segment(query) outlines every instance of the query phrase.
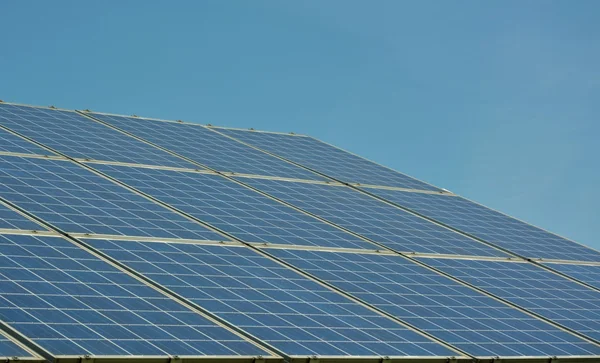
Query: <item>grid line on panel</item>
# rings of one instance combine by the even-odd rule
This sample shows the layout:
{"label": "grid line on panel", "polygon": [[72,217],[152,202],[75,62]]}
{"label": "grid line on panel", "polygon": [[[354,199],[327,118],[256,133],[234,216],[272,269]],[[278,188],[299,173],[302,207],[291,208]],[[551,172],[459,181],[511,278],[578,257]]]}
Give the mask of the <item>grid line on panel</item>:
{"label": "grid line on panel", "polygon": [[204,227],[200,224],[176,213],[103,177],[90,171],[74,162],[53,160],[0,156],[0,196],[13,204],[65,233],[82,233],[194,239],[223,241],[223,236]]}
{"label": "grid line on panel", "polygon": [[38,231],[45,231],[46,229],[37,223],[33,221],[24,215],[18,212],[11,208],[7,205],[0,198],[0,229],[13,229],[17,230]]}
{"label": "grid line on panel", "polygon": [[50,155],[54,154],[53,153],[19,136],[12,133],[4,128],[0,127],[0,152],[23,154]]}
{"label": "grid line on panel", "polygon": [[442,345],[397,323],[290,269],[244,246],[217,246],[135,242],[118,242],[107,240],[84,240],[95,248],[177,294],[246,331],[289,355],[376,356],[445,356],[457,354]]}
{"label": "grid line on panel", "polygon": [[510,303],[520,307],[542,318],[555,323],[590,340],[600,344],[600,292],[528,262],[513,262],[461,260],[434,258],[416,258],[421,262]]}
{"label": "grid line on panel", "polygon": [[567,263],[546,263],[543,263],[543,267],[544,266],[582,282],[590,286],[595,289],[600,289],[600,265],[571,264]]}
{"label": "grid line on panel", "polygon": [[8,104],[0,104],[0,125],[27,139],[43,145],[57,152],[73,158],[111,161],[193,168],[198,168],[183,160],[156,148],[147,143],[140,141],[114,129],[97,122],[74,111],[61,110]]}
{"label": "grid line on panel", "polygon": [[212,130],[263,150],[342,182],[346,183],[390,186],[411,189],[440,191],[440,189],[386,167],[380,165],[351,153],[313,138],[305,136],[265,133],[222,128],[211,128]]}
{"label": "grid line on panel", "polygon": [[[22,360],[19,358],[37,358],[37,356],[31,352],[19,342],[13,339],[2,331],[3,326],[3,322],[0,320],[0,357],[8,357],[15,358],[12,360]],[[9,363],[10,359],[4,360]]]}
{"label": "grid line on panel", "polygon": [[178,172],[154,169],[128,168],[109,165],[99,165],[95,168],[113,178],[187,214],[227,234],[247,243],[266,243],[313,246],[372,249],[376,246],[362,239],[300,211],[286,205],[222,176],[187,172]]}
{"label": "grid line on panel", "polygon": [[92,113],[85,114],[101,122],[121,130],[207,167],[215,171],[252,175],[263,175],[313,180],[326,180],[323,177],[279,158],[270,155],[220,134],[200,125],[188,124],[150,119]]}
{"label": "grid line on panel", "polygon": [[490,256],[499,257],[509,256],[496,249],[425,219],[378,200],[346,186],[325,185],[251,178],[235,178],[246,184],[305,211],[376,243],[403,253],[423,253]]}
{"label": "grid line on panel", "polygon": [[145,355],[149,356],[182,355],[255,355],[269,353],[158,291],[74,244],[60,237],[48,237],[17,235],[1,235],[0,240],[0,277],[2,292],[0,299],[0,319],[29,339],[53,355]]}
{"label": "grid line on panel", "polygon": [[311,251],[274,250],[267,247],[270,254],[386,312],[474,356],[501,356],[598,355],[600,347],[481,293],[400,256],[393,255]]}
{"label": "grid line on panel", "polygon": [[477,239],[524,258],[536,258],[589,261],[600,262],[600,252],[521,221],[458,196],[437,195],[375,189],[376,188],[360,188],[368,193],[423,216],[443,224],[453,229],[469,235]]}

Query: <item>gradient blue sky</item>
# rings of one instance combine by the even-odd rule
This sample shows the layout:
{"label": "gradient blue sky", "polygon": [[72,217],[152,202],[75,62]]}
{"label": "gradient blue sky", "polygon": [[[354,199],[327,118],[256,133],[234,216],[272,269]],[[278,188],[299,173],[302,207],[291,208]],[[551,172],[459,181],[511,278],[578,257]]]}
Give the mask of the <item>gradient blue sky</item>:
{"label": "gradient blue sky", "polygon": [[588,245],[600,248],[600,160],[600,1],[302,1],[194,1],[137,1],[66,2],[22,1],[4,2],[0,8],[0,100],[183,120],[227,126],[306,133]]}

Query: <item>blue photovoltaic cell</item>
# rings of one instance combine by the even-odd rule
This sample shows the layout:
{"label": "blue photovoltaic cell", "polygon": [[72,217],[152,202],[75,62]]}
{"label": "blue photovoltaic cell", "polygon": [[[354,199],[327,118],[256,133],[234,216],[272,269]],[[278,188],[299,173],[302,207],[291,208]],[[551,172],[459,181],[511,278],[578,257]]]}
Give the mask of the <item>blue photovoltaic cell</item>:
{"label": "blue photovoltaic cell", "polygon": [[155,203],[79,166],[69,161],[25,158],[20,157],[0,156],[0,196],[49,223],[68,233],[87,233],[157,237],[223,240],[224,237]]}
{"label": "blue photovoltaic cell", "polygon": [[5,104],[0,104],[0,124],[8,128],[71,157],[110,161],[177,167],[198,168],[198,167],[181,159],[92,120],[75,112]]}
{"label": "blue photovoltaic cell", "polygon": [[539,356],[600,354],[599,347],[515,309],[399,256],[388,255],[269,249],[268,252],[305,271],[385,311],[442,340],[475,356]]}
{"label": "blue photovoltaic cell", "polygon": [[600,292],[591,289],[529,263],[440,259],[421,258],[420,260],[443,271],[485,290],[495,295],[536,313],[544,317],[600,341]]}
{"label": "blue photovoltaic cell", "polygon": [[551,268],[560,272],[568,275],[574,278],[598,288],[600,288],[600,265],[578,265],[558,263],[546,263],[545,265]]}
{"label": "blue photovoltaic cell", "polygon": [[600,261],[600,252],[591,249],[515,219],[460,197],[432,194],[416,193],[368,188],[368,191],[390,201],[464,232],[528,258],[543,258],[588,261]]}
{"label": "blue photovoltaic cell", "polygon": [[290,160],[344,182],[397,187],[425,190],[440,190],[435,187],[345,151],[310,137],[260,132],[215,128],[216,131],[235,138],[241,141]]}
{"label": "blue photovoltaic cell", "polygon": [[199,173],[105,165],[93,165],[99,170],[121,181],[217,228],[247,242],[253,242],[318,246],[374,249],[375,246],[305,214],[295,210],[243,186],[219,176]]}
{"label": "blue photovoltaic cell", "polygon": [[0,235],[0,319],[53,354],[58,355],[232,355],[249,355],[266,354],[261,349],[180,304],[73,244],[59,237],[41,237],[21,235]]}
{"label": "blue photovoltaic cell", "polygon": [[[5,229],[37,230],[47,230],[31,220],[7,207],[0,203],[0,228]],[[2,173],[0,170],[0,177]]]}
{"label": "blue photovoltaic cell", "polygon": [[95,247],[149,278],[275,347],[289,355],[294,355],[419,356],[448,356],[456,353],[414,332],[271,260],[258,254],[247,247],[212,246],[193,244],[121,241],[87,240]]}
{"label": "blue photovoltaic cell", "polygon": [[10,340],[0,333],[0,357],[32,357],[33,355],[21,347],[17,344]]}
{"label": "blue photovoltaic cell", "polygon": [[92,113],[91,115],[96,118],[177,153],[209,167],[220,171],[259,175],[277,176],[281,177],[318,180],[323,180],[324,178],[316,174],[247,146],[204,127],[197,125],[129,117],[98,114]]}
{"label": "blue photovoltaic cell", "polygon": [[[38,146],[33,143],[0,128],[0,151],[5,152],[10,152],[28,154],[49,155],[53,155],[55,154]],[[0,121],[1,123],[2,117],[0,112]],[[2,108],[0,103],[0,111],[1,113]]]}
{"label": "blue photovoltaic cell", "polygon": [[479,242],[395,207],[384,203],[354,190],[349,187],[274,180],[243,178],[238,179],[243,182],[336,224],[370,239],[402,252],[409,252],[472,255],[491,256],[508,256],[502,252]]}

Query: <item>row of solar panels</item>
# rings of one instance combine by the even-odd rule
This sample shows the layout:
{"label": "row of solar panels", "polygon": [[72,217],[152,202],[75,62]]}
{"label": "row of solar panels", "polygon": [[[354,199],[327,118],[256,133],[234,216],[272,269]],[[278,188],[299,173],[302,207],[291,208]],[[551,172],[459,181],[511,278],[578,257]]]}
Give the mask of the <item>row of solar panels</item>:
{"label": "row of solar panels", "polygon": [[[252,186],[312,214],[334,221],[337,225],[402,252],[433,253],[487,256],[506,256],[506,252],[527,258],[600,262],[600,253],[588,248],[451,194],[440,192],[435,188],[308,137],[271,133],[209,128],[192,124],[90,113],[97,120],[69,111],[0,104],[0,152],[12,155],[43,155],[59,153],[83,161],[97,161],[180,169],[179,173],[139,167],[135,169],[97,165],[96,169],[117,177],[141,190],[158,192],[156,186],[139,184],[150,178],[159,179],[161,197],[176,199],[178,208],[186,205],[186,198],[204,198],[207,204],[201,211],[196,205],[193,212],[212,217],[232,214],[226,206],[210,205],[214,201],[222,201],[225,193],[235,193],[241,200],[234,206],[247,213],[262,212],[279,204],[253,193],[229,180],[210,175],[192,174],[191,170],[210,171],[206,168],[235,176],[237,181]],[[311,236],[299,236],[293,231],[286,231],[286,224],[277,224],[280,230],[268,229],[249,231],[229,219],[218,227],[228,232],[232,229],[245,235],[239,237],[248,241],[357,248],[365,243],[334,230],[315,230]],[[6,167],[8,171],[15,169],[17,183],[33,182],[45,173],[53,174],[54,179],[59,178],[63,167],[59,162],[43,166],[52,170],[35,175],[29,180],[23,180],[18,173],[19,168],[28,168],[25,160]],[[99,223],[98,229],[66,229],[72,232],[83,230],[89,233],[146,235],[149,231],[135,232],[116,231],[109,223]],[[335,187],[331,180],[352,184],[373,184],[422,190],[416,193],[396,188],[373,187],[347,188]],[[261,222],[237,219],[243,225],[263,227]],[[181,195],[179,188],[181,183],[188,183],[187,195]],[[249,203],[243,198],[258,199],[261,203]],[[297,219],[292,212],[286,211],[282,215]],[[39,146],[20,137],[16,133],[44,146]],[[274,219],[290,222],[278,214]],[[54,184],[55,189],[62,189],[62,184]],[[452,233],[449,229],[459,230],[462,234]],[[148,234],[157,237],[167,237],[162,234]],[[306,167],[296,166],[291,162],[300,163]],[[290,182],[280,178],[297,179]],[[329,233],[339,234],[332,238]]]}
{"label": "row of solar panels", "polygon": [[[48,355],[223,355],[348,356],[550,356],[598,356],[599,313],[597,252],[452,195],[407,191],[391,188],[363,188],[367,193],[335,183],[244,176],[226,177],[206,170],[194,171],[189,166],[153,167],[115,165],[119,160],[78,164],[60,157],[36,157],[49,152],[14,134],[14,126],[0,138],[6,155],[0,157],[1,198],[13,208],[25,211],[78,240],[68,241],[41,231],[38,237],[13,230],[43,230],[40,226],[5,205],[0,211],[5,232],[0,262],[3,291],[0,319],[46,350]],[[506,260],[508,249],[523,256],[586,261],[590,263],[547,263],[555,270],[571,275],[571,280],[531,263]],[[40,142],[40,128],[49,128],[55,121],[39,120],[18,133]],[[106,146],[95,130],[82,145],[94,149]],[[390,252],[373,253],[376,248],[419,253],[411,260]],[[82,160],[80,145],[71,145],[63,153]],[[163,152],[142,141],[151,161]],[[254,250],[235,244],[235,240],[266,245]],[[481,256],[476,259],[440,258],[439,254]],[[76,245],[80,242],[104,255],[93,256]],[[115,130],[81,116],[92,128]],[[300,136],[246,132],[270,137],[305,138]],[[226,154],[212,148],[204,151],[221,159]],[[171,297],[147,289],[155,283]],[[220,246],[201,241],[229,241]],[[155,121],[158,125],[183,125],[178,123]],[[186,315],[177,316],[184,301]],[[190,324],[197,315],[205,320]],[[449,229],[428,219],[443,222]]]}

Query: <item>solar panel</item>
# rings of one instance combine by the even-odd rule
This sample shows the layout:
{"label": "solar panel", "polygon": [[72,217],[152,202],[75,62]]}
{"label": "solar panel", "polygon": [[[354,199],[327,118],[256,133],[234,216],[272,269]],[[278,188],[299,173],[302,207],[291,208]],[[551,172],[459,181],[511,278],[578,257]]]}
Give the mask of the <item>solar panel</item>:
{"label": "solar panel", "polygon": [[0,124],[10,129],[74,158],[79,158],[120,162],[178,167],[199,168],[192,164],[115,130],[93,121],[75,112],[6,104],[0,104]]}
{"label": "solar panel", "polygon": [[91,113],[94,117],[133,134],[209,167],[224,172],[230,172],[259,175],[275,176],[291,178],[324,180],[323,177],[235,141],[199,125],[186,124],[156,120]]}
{"label": "solar panel", "polygon": [[259,148],[290,160],[344,182],[396,187],[425,190],[440,190],[435,187],[340,149],[310,137],[294,135],[215,128],[219,132]]}
{"label": "solar panel", "polygon": [[593,290],[529,263],[513,262],[437,259],[421,258],[424,262],[500,297],[571,329],[575,330],[597,340],[600,340],[600,292]]}
{"label": "solar panel", "polygon": [[0,128],[0,152],[7,152],[28,154],[49,155],[54,154],[28,141],[5,130]]}
{"label": "solar panel", "polygon": [[520,255],[530,258],[540,258],[591,261],[600,261],[600,252],[591,249],[505,215],[460,197],[444,195],[416,193],[368,188],[367,190],[385,199],[403,206],[423,215],[438,221]]}
{"label": "solar panel", "polygon": [[0,229],[7,229],[32,230],[46,230],[36,223],[17,212],[0,203]]}
{"label": "solar panel", "polygon": [[222,240],[224,237],[155,203],[79,166],[69,161],[40,159],[6,156],[0,156],[0,196],[64,231],[70,233],[87,233],[172,238]]}
{"label": "solar panel", "polygon": [[492,256],[507,256],[504,253],[472,239],[464,236],[395,207],[384,203],[348,187],[329,185],[261,179],[240,178],[238,179],[258,189],[361,235],[399,251],[406,252]]}
{"label": "solar panel", "polygon": [[16,357],[20,358],[33,357],[32,353],[29,352],[22,347],[5,336],[0,332],[0,357]]}
{"label": "solar panel", "polygon": [[169,289],[290,355],[299,355],[412,356],[439,356],[456,355],[456,353],[354,302],[243,246],[228,246],[148,242],[97,240],[87,240],[91,245]]}
{"label": "solar panel", "polygon": [[600,353],[600,347],[585,341],[445,277],[401,257],[392,255],[273,249],[267,249],[269,253],[387,312],[474,356],[532,356],[596,354]]}
{"label": "solar panel", "polygon": [[545,263],[545,265],[551,268],[560,272],[568,275],[574,278],[600,289],[600,265],[592,265],[557,263]]}
{"label": "solar panel", "polygon": [[363,248],[373,249],[375,246],[305,214],[295,210],[225,178],[221,176],[189,172],[105,165],[94,165],[95,168],[131,186],[148,194],[246,242],[285,244],[332,247]]}
{"label": "solar panel", "polygon": [[20,235],[0,235],[0,319],[54,355],[207,355],[246,355],[269,354],[257,346],[171,299],[66,240],[59,237],[48,237]]}

